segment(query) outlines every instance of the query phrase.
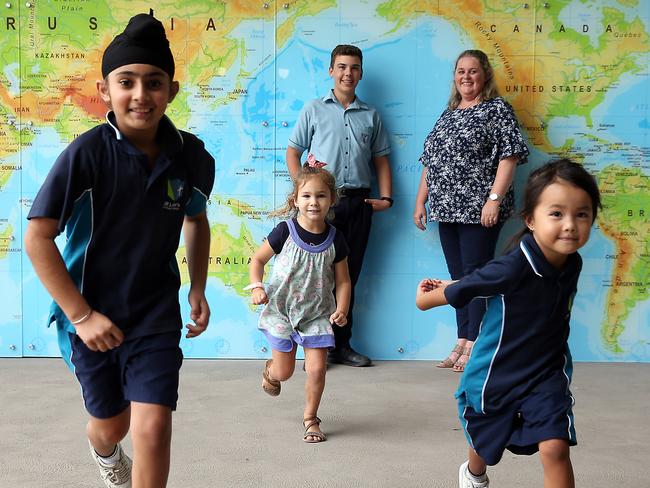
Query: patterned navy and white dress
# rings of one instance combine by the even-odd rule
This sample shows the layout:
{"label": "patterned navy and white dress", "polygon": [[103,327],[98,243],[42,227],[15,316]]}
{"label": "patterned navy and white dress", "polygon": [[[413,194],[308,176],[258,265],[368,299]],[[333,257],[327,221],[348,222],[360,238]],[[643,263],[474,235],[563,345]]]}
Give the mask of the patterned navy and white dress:
{"label": "patterned navy and white dress", "polygon": [[[500,159],[519,155],[518,165],[524,163],[529,153],[512,108],[503,98],[497,97],[465,109],[445,110],[442,114],[425,140],[423,153],[419,161],[427,168],[426,179],[428,195],[429,221],[472,224],[480,223],[481,212],[491,190]],[[514,193],[511,186],[501,202],[499,218],[502,222],[513,214],[514,207]]]}

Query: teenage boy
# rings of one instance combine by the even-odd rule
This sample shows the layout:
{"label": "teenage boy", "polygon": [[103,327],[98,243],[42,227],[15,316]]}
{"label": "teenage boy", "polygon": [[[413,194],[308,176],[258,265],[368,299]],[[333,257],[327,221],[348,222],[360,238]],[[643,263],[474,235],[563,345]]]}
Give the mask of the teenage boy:
{"label": "teenage boy", "polygon": [[[358,47],[350,45],[338,45],[331,53],[329,73],[335,87],[324,97],[310,101],[303,107],[289,140],[286,155],[288,170],[293,177],[301,166],[300,159],[303,152],[312,153],[317,160],[326,162],[336,179],[340,200],[333,209],[335,216],[332,224],[343,233],[350,249],[348,262],[352,286],[352,292],[347,327],[334,327],[336,347],[328,354],[328,362],[356,366],[368,366],[372,363],[368,357],[353,350],[350,345],[353,321],[354,287],[359,277],[370,231],[373,212],[386,210],[393,205],[391,171],[388,157],[390,146],[378,112],[356,96],[355,90],[362,77],[362,52]],[[376,173],[380,198],[369,198],[373,165]]]}
{"label": "teenage boy", "polygon": [[[172,412],[176,408],[179,373],[183,355],[179,346],[182,325],[178,297],[180,278],[175,256],[183,227],[191,282],[189,297],[193,325],[187,325],[187,337],[199,336],[208,326],[210,312],[205,296],[210,234],[205,208],[214,181],[214,161],[196,136],[176,129],[164,112],[180,89],[174,78],[174,61],[162,24],[151,15],[139,14],[130,20],[125,30],[108,45],[102,58],[102,80],[97,82],[98,93],[110,109],[104,123],[79,136],[60,154],[33,203],[25,239],[26,250],[41,281],[54,299],[50,321],[56,321],[61,352],[79,381],[86,410],[90,417],[86,429],[91,452],[106,486],[116,488],[166,487],[170,463]],[[134,455],[133,464],[119,445],[130,429]],[[65,229],[68,241],[61,256],[54,238]]]}

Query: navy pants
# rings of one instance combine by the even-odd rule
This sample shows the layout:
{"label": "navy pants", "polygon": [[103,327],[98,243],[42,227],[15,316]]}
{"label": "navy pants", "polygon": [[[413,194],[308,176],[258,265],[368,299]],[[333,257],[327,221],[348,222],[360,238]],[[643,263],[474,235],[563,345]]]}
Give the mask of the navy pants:
{"label": "navy pants", "polygon": [[[457,280],[486,264],[493,259],[500,230],[503,223],[488,228],[478,224],[446,223],[440,221],[439,226],[440,240],[450,275],[453,280]],[[482,318],[485,312],[485,300],[474,300],[465,306],[456,310],[458,337],[472,341],[476,340]]]}
{"label": "navy pants", "polygon": [[364,201],[368,196],[370,190],[358,190],[359,195],[341,197],[337,205],[333,207],[334,217],[332,224],[338,231],[342,232],[349,248],[348,265],[352,288],[349,310],[347,316],[347,325],[343,327],[333,326],[336,348],[349,347],[353,324],[354,289],[360,275],[370,232],[373,212],[372,206]]}

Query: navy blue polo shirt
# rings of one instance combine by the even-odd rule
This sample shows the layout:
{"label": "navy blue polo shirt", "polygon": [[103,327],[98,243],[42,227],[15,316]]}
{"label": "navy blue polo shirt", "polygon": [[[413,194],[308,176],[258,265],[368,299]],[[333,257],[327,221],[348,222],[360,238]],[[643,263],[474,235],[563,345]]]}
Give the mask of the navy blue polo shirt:
{"label": "navy blue polo shirt", "polygon": [[[532,391],[565,391],[569,394],[572,365],[568,344],[570,312],[582,264],[579,253],[570,254],[562,270],[558,270],[548,262],[531,234],[526,234],[518,246],[505,255],[495,259],[482,268],[471,273],[445,289],[445,296],[450,304],[456,308],[462,307],[474,299],[486,300],[486,309],[470,360],[461,379],[456,397],[465,396],[466,403],[476,411],[488,414],[502,411]],[[558,381],[549,381],[553,376]]]}
{"label": "navy blue polo shirt", "polygon": [[[113,114],[109,112],[106,123],[92,129],[75,139],[56,160],[33,203],[27,219],[42,217],[58,220],[59,232],[66,231],[67,241],[62,256],[72,279],[91,307],[108,317],[130,338],[177,330],[182,327],[178,296],[180,276],[175,256],[185,215],[194,216],[203,212],[214,181],[214,160],[197,137],[189,133],[177,130],[166,116],[160,121],[157,137],[161,152],[152,168],[147,156],[129,142],[117,129]],[[75,329],[57,304],[53,303],[49,322],[56,321],[58,327],[74,333]]]}

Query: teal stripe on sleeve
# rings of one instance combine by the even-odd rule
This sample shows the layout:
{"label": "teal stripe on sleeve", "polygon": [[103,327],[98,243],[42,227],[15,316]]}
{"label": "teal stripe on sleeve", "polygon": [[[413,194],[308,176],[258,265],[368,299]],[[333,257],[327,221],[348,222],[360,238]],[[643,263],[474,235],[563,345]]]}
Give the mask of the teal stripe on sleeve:
{"label": "teal stripe on sleeve", "polygon": [[185,212],[186,216],[194,216],[199,214],[206,209],[207,201],[207,196],[195,187],[192,190],[191,196],[186,207]]}
{"label": "teal stripe on sleeve", "polygon": [[73,212],[66,226],[67,242],[63,254],[63,258],[71,277],[79,290],[83,293],[83,285],[84,271],[86,259],[86,253],[92,237],[93,227],[92,192],[88,189],[75,203]]}
{"label": "teal stripe on sleeve", "polygon": [[70,339],[70,332],[63,328],[57,326],[57,336],[58,344],[62,357],[71,371],[74,371],[74,367],[71,361],[72,351],[72,347]]}
{"label": "teal stripe on sleeve", "polygon": [[[67,269],[73,281],[79,290],[83,293],[83,283],[87,249],[92,238],[93,226],[92,192],[87,189],[75,203],[72,214],[66,226],[67,241],[62,256]],[[72,365],[70,361],[71,347],[68,333],[76,333],[74,328],[56,302],[53,302],[50,311],[48,326],[56,320],[58,343],[62,357],[72,370]]]}

